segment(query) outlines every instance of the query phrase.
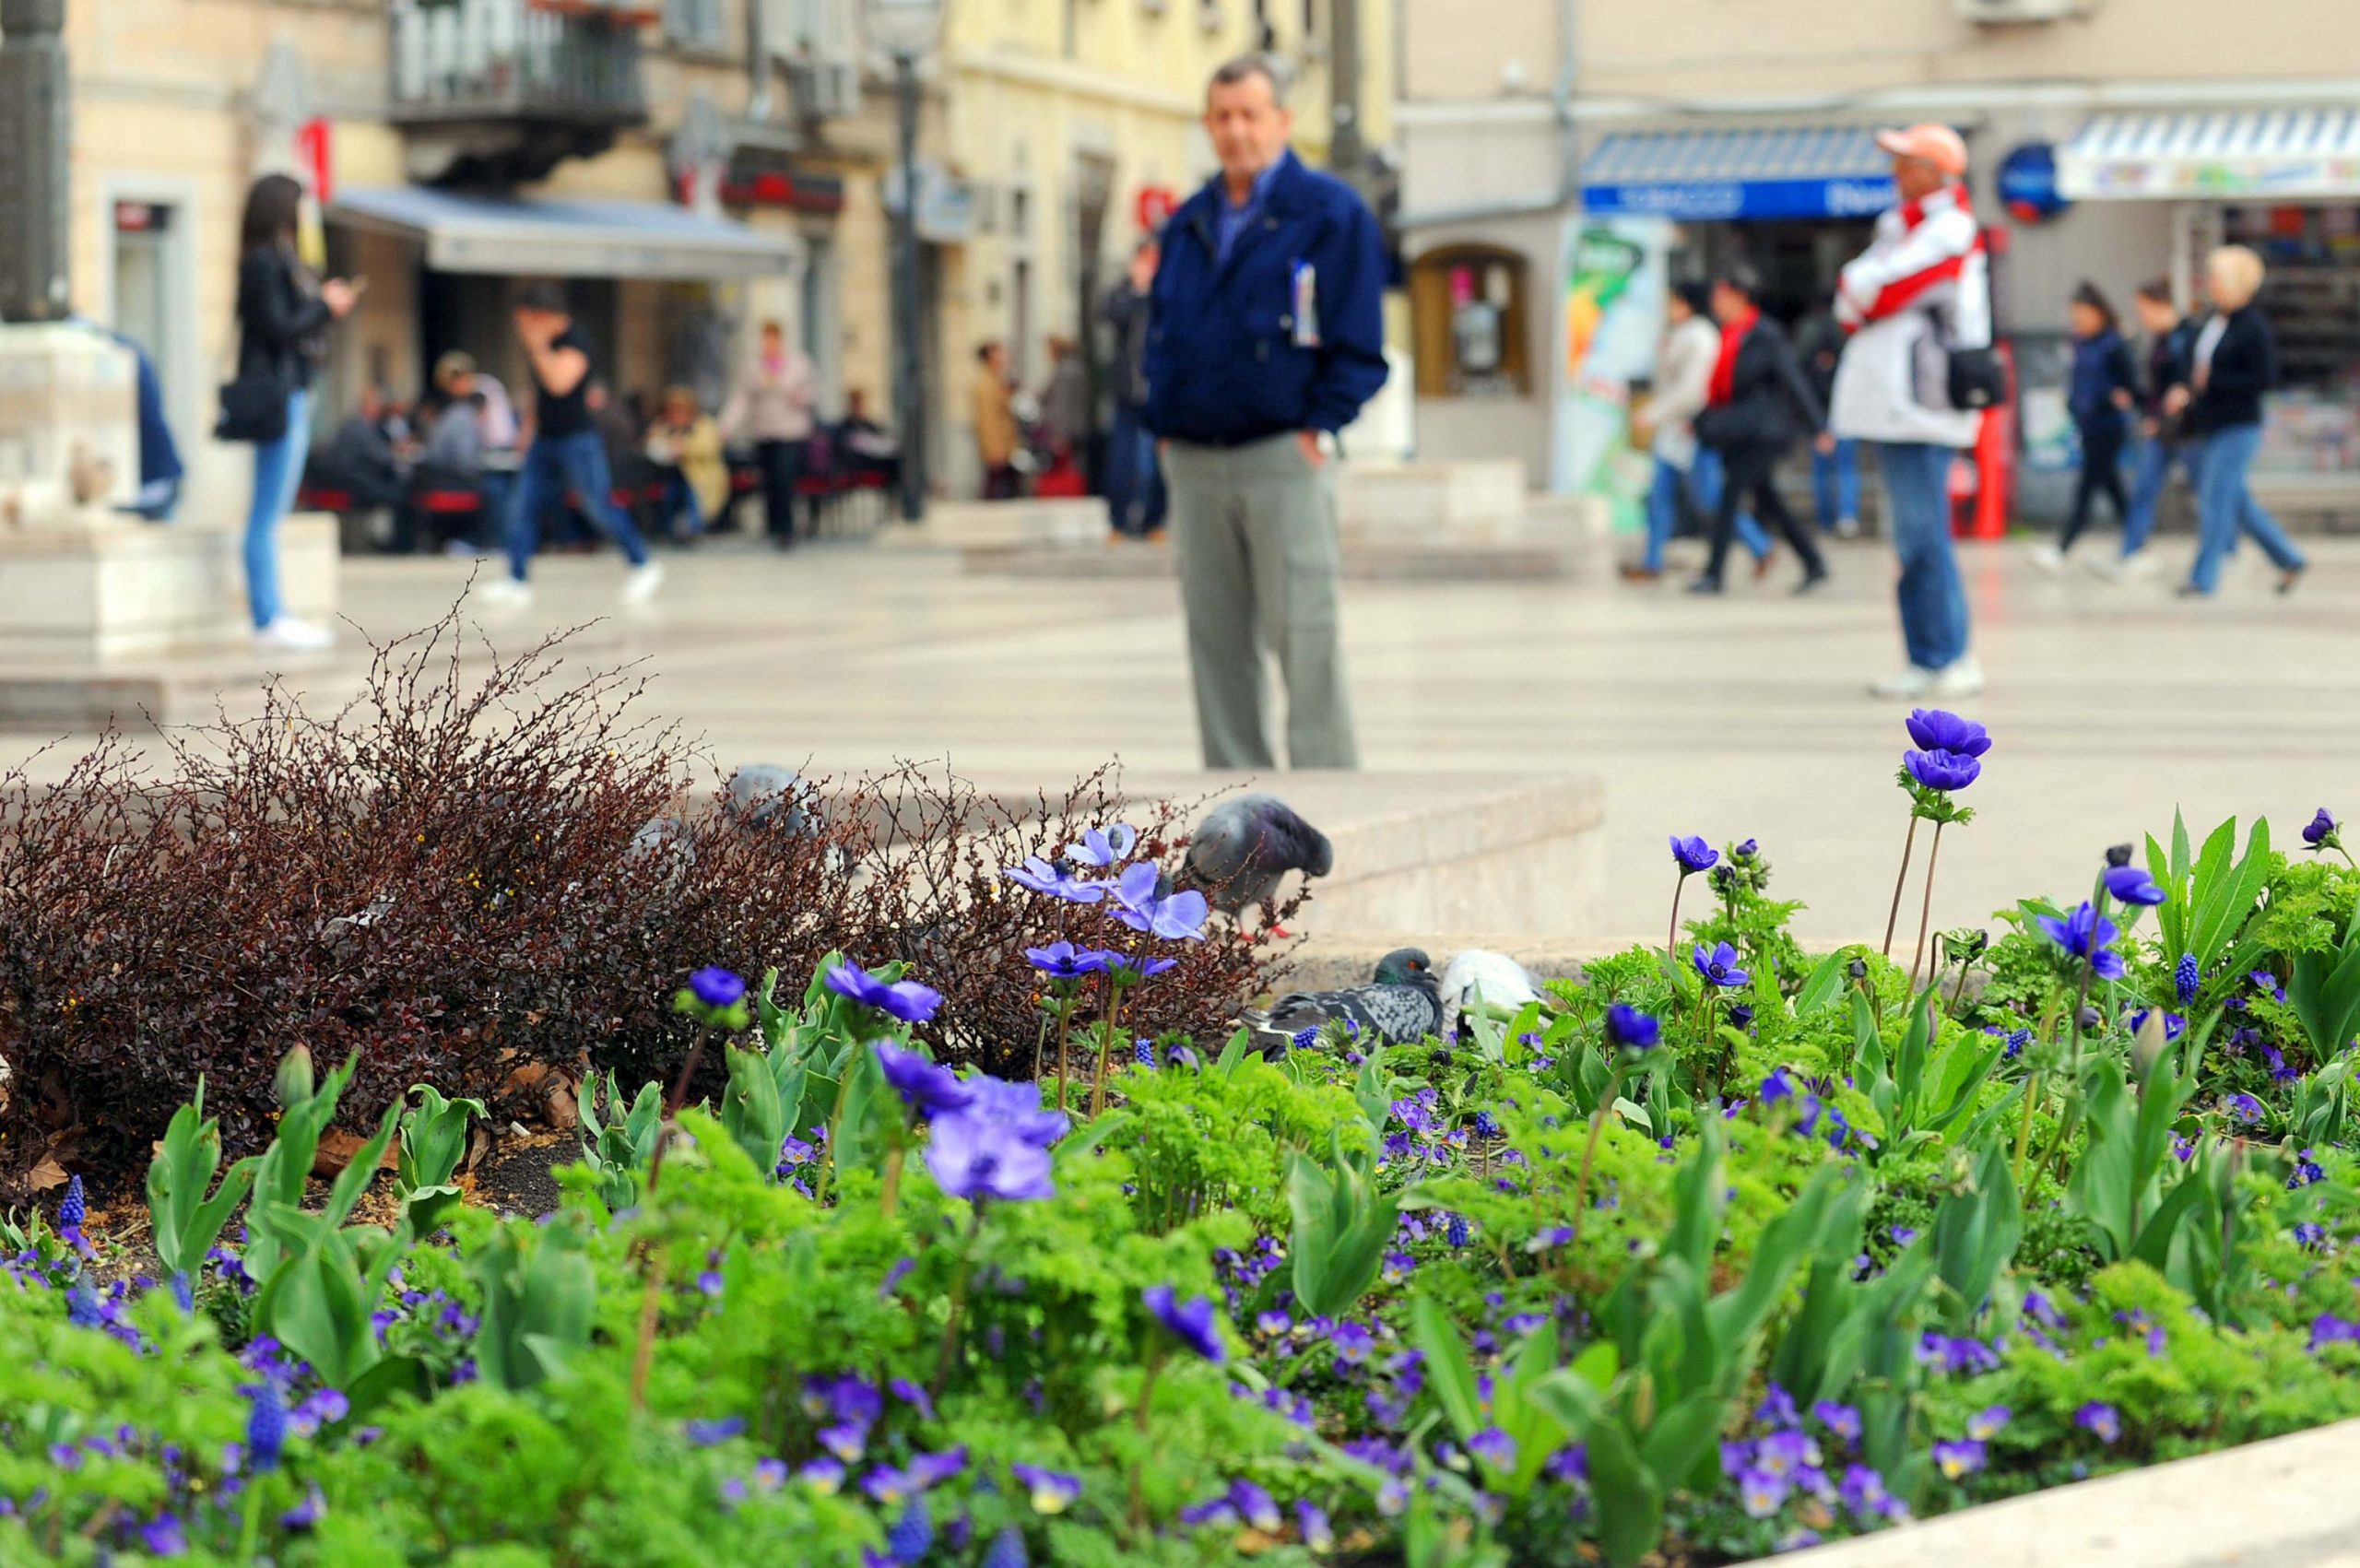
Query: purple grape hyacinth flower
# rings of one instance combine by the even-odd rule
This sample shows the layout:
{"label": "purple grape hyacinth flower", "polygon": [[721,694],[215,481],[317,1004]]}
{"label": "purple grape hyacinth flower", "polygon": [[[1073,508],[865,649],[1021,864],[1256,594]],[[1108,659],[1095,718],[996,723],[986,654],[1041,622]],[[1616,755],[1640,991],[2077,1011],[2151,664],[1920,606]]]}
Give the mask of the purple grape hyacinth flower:
{"label": "purple grape hyacinth flower", "polygon": [[1149,1287],[1142,1294],[1143,1303],[1164,1328],[1188,1349],[1209,1362],[1219,1364],[1226,1359],[1226,1349],[1217,1330],[1214,1303],[1209,1298],[1199,1296],[1181,1303],[1174,1288],[1166,1283]]}
{"label": "purple grape hyacinth flower", "polygon": [[2119,980],[2126,971],[2121,954],[2110,950],[2110,945],[2119,934],[2118,926],[2098,915],[2091,903],[2086,901],[2064,919],[2045,914],[2036,917],[2040,929],[2067,954],[2088,961],[2096,979]]}
{"label": "purple grape hyacinth flower", "polygon": [[940,993],[913,981],[887,982],[849,962],[832,966],[826,977],[826,986],[857,1004],[886,1014],[903,1022],[913,1024],[930,1020],[943,1001]]}
{"label": "purple grape hyacinth flower", "polygon": [[249,1467],[256,1475],[275,1469],[280,1462],[288,1432],[288,1413],[277,1384],[268,1378],[246,1390],[251,1403],[245,1445],[245,1457]]}
{"label": "purple grape hyacinth flower", "polygon": [[1984,725],[1944,710],[1914,709],[1905,725],[1915,745],[1923,749],[1946,751],[1969,759],[1979,759],[1990,749],[1992,742]]}
{"label": "purple grape hyacinth flower", "polygon": [[932,1061],[917,1050],[903,1047],[889,1040],[878,1040],[873,1045],[880,1070],[888,1082],[915,1114],[926,1117],[959,1110],[972,1103],[977,1096],[974,1085],[958,1078],[950,1069]]}
{"label": "purple grape hyacinth flower", "polygon": [[2183,1007],[2194,1004],[2201,984],[2201,970],[2194,953],[2183,953],[2175,968],[2174,976],[2176,996]]}
{"label": "purple grape hyacinth flower", "polygon": [[1718,862],[1719,854],[1700,836],[1682,836],[1674,834],[1670,837],[1670,848],[1682,877],[1706,871]]}

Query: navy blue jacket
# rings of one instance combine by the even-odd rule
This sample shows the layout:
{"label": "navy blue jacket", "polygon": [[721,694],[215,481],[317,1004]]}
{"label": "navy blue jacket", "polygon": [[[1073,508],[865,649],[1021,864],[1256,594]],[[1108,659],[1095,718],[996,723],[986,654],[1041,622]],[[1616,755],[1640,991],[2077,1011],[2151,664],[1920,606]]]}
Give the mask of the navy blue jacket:
{"label": "navy blue jacket", "polygon": [[[1147,425],[1156,436],[1205,445],[1233,446],[1292,430],[1335,431],[1349,424],[1386,381],[1382,301],[1386,267],[1378,222],[1356,193],[1339,179],[1304,168],[1290,152],[1268,185],[1261,212],[1237,238],[1225,262],[1218,259],[1218,221],[1224,193],[1218,176],[1185,203],[1171,221],[1151,294],[1152,314],[1146,353]],[[1307,265],[1314,289],[1316,333],[1305,335],[1295,318],[1296,277]]]}
{"label": "navy blue jacket", "polygon": [[2085,428],[2099,422],[2120,423],[2123,415],[2114,400],[2116,393],[2136,393],[2137,387],[2132,360],[2119,334],[2110,327],[2074,342],[2069,388],[2069,411],[2075,423]]}

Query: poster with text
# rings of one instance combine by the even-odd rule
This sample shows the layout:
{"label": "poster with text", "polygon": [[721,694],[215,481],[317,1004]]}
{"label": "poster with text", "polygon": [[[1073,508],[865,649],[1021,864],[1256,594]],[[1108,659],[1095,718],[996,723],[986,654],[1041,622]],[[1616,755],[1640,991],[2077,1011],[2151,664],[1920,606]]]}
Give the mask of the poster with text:
{"label": "poster with text", "polygon": [[1562,374],[1552,419],[1552,489],[1561,494],[1597,494],[1611,501],[1616,531],[1641,526],[1651,463],[1630,444],[1629,418],[1633,384],[1652,375],[1665,312],[1672,226],[1661,218],[1575,218],[1567,222],[1564,242]]}

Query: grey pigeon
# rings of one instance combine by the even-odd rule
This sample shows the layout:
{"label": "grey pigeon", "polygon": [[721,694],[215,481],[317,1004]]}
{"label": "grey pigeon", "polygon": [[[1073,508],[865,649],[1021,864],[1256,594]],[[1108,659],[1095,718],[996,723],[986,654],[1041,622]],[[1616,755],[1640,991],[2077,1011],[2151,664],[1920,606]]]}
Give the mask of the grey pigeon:
{"label": "grey pigeon", "polygon": [[1512,1011],[1540,998],[1540,982],[1528,969],[1507,955],[1483,949],[1471,949],[1457,954],[1446,968],[1440,986],[1444,1022],[1455,1029],[1472,1007],[1479,992],[1484,1006],[1504,1008]]}
{"label": "grey pigeon", "polygon": [[655,877],[667,892],[678,888],[698,858],[686,823],[673,816],[653,817],[637,831],[622,854],[623,864],[635,873]]}
{"label": "grey pigeon", "polygon": [[1412,1043],[1438,1032],[1442,1016],[1437,984],[1426,952],[1406,948],[1386,954],[1375,967],[1372,984],[1349,990],[1291,994],[1278,998],[1268,1011],[1249,1011],[1242,1016],[1260,1050],[1275,1058],[1299,1043],[1309,1043],[1305,1031],[1316,1032],[1330,1023],[1342,1025],[1353,1037],[1373,1043]]}
{"label": "grey pigeon", "polygon": [[1186,851],[1184,885],[1204,891],[1211,906],[1235,917],[1249,904],[1260,904],[1268,916],[1286,872],[1296,871],[1307,878],[1327,876],[1333,868],[1332,843],[1276,796],[1257,793],[1240,796],[1213,808],[1194,830]]}
{"label": "grey pigeon", "polygon": [[738,767],[727,782],[722,805],[723,815],[749,828],[776,830],[797,837],[814,830],[819,820],[820,808],[816,787],[788,768],[759,763]]}

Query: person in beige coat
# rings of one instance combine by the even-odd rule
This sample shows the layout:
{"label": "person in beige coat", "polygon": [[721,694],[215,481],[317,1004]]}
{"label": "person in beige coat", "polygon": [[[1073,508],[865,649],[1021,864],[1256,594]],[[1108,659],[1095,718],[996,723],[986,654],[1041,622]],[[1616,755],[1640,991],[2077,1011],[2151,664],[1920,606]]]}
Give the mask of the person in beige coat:
{"label": "person in beige coat", "polygon": [[[718,424],[698,407],[693,392],[683,385],[667,389],[662,408],[647,438],[645,454],[665,475],[664,524],[677,537],[700,536],[726,504],[729,493],[729,477]],[[685,512],[686,527],[679,525]]]}
{"label": "person in beige coat", "polygon": [[762,324],[759,351],[745,366],[724,408],[718,424],[729,440],[749,440],[756,444],[763,483],[767,532],[778,548],[789,548],[794,539],[797,485],[808,466],[817,390],[817,373],[808,357],[788,342],[783,323],[773,319]]}

